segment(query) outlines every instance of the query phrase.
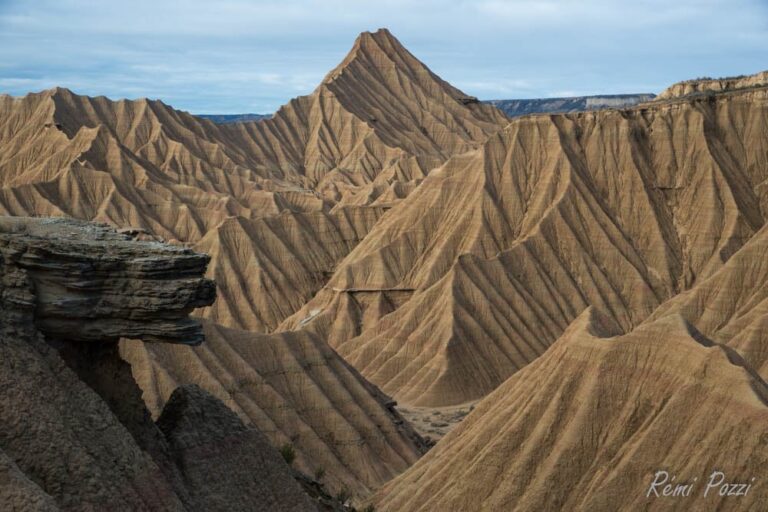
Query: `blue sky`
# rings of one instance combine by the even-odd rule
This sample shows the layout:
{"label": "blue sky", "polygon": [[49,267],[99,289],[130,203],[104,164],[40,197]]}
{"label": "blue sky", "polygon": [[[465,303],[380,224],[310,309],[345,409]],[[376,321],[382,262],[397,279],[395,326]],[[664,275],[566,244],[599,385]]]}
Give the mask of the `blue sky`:
{"label": "blue sky", "polygon": [[768,0],[636,0],[632,1],[502,0],[343,1],[147,0],[0,0],[0,93],[19,95],[61,85],[83,94],[126,98],[151,97],[195,113],[269,113],[294,96],[311,92],[325,74],[343,58],[359,32],[386,27],[435,72],[467,93],[486,99],[544,97],[658,91],[674,81],[705,75],[720,76],[768,70]]}

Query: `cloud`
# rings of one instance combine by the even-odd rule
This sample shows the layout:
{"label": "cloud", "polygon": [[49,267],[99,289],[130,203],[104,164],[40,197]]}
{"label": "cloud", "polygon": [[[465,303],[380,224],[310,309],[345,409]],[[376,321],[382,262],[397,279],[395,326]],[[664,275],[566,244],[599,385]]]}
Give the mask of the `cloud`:
{"label": "cloud", "polygon": [[155,96],[179,108],[197,112],[271,112],[295,95],[309,93],[328,71],[342,59],[358,33],[387,25],[414,54],[445,79],[481,98],[552,96],[553,90],[596,94],[658,90],[674,81],[700,75],[724,75],[758,71],[768,63],[768,8],[763,0],[639,0],[622,2],[605,0],[425,0],[419,3],[403,0],[327,0],[267,1],[139,0],[128,2],[85,0],[0,0],[0,91],[15,94],[60,85],[88,94],[103,94],[113,97]]}

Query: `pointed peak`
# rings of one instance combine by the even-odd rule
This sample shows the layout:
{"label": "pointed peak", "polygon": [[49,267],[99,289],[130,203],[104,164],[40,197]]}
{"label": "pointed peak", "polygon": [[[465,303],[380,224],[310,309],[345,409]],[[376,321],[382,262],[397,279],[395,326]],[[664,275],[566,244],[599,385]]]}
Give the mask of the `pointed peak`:
{"label": "pointed peak", "polygon": [[386,28],[381,28],[373,32],[364,32],[359,35],[354,44],[351,54],[360,49],[376,52],[384,51],[386,53],[408,53],[408,51],[398,39]]}
{"label": "pointed peak", "polygon": [[70,97],[76,95],[73,91],[65,87],[56,86],[56,87],[51,88],[43,91],[43,94],[53,97],[62,96]]}
{"label": "pointed peak", "polygon": [[351,49],[339,65],[326,75],[322,83],[325,84],[331,82],[352,62],[362,54],[371,55],[379,55],[385,58],[390,58],[395,55],[411,55],[408,51],[396,37],[386,28],[381,28],[373,32],[366,31],[361,33],[356,39]]}
{"label": "pointed peak", "polygon": [[356,39],[355,46],[363,45],[367,42],[374,41],[380,43],[385,41],[402,46],[401,44],[392,34],[387,28],[380,28],[373,32],[367,31],[362,32]]}

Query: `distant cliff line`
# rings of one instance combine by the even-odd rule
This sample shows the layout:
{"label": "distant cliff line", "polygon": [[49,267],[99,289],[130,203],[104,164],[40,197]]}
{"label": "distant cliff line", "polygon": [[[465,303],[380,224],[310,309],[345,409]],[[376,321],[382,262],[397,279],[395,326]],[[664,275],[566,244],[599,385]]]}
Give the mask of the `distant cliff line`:
{"label": "distant cliff line", "polygon": [[[490,104],[498,108],[510,117],[538,113],[559,113],[601,109],[602,108],[619,108],[631,106],[640,103],[653,100],[656,96],[651,93],[638,93],[636,94],[617,94],[551,98],[517,99],[485,100],[481,102]],[[212,121],[217,124],[226,124],[255,121],[271,117],[271,114],[263,114],[248,113],[244,114],[201,114],[196,116]]]}

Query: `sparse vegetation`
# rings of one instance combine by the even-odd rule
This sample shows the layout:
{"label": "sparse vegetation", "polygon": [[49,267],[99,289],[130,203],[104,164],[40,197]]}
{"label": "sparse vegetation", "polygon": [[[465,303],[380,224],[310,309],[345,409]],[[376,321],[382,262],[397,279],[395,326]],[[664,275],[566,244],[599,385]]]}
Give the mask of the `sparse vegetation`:
{"label": "sparse vegetation", "polygon": [[322,480],[325,474],[325,469],[321,467],[316,469],[314,474],[315,480],[320,481]]}
{"label": "sparse vegetation", "polygon": [[342,504],[346,504],[352,497],[351,493],[347,487],[344,487],[338,491],[336,495],[336,499]]}
{"label": "sparse vegetation", "polygon": [[372,505],[368,505],[362,512],[375,512],[375,508],[374,505],[370,504]]}
{"label": "sparse vegetation", "polygon": [[295,450],[292,444],[288,443],[282,445],[279,450],[285,461],[288,465],[292,465],[295,459],[296,455]]}

